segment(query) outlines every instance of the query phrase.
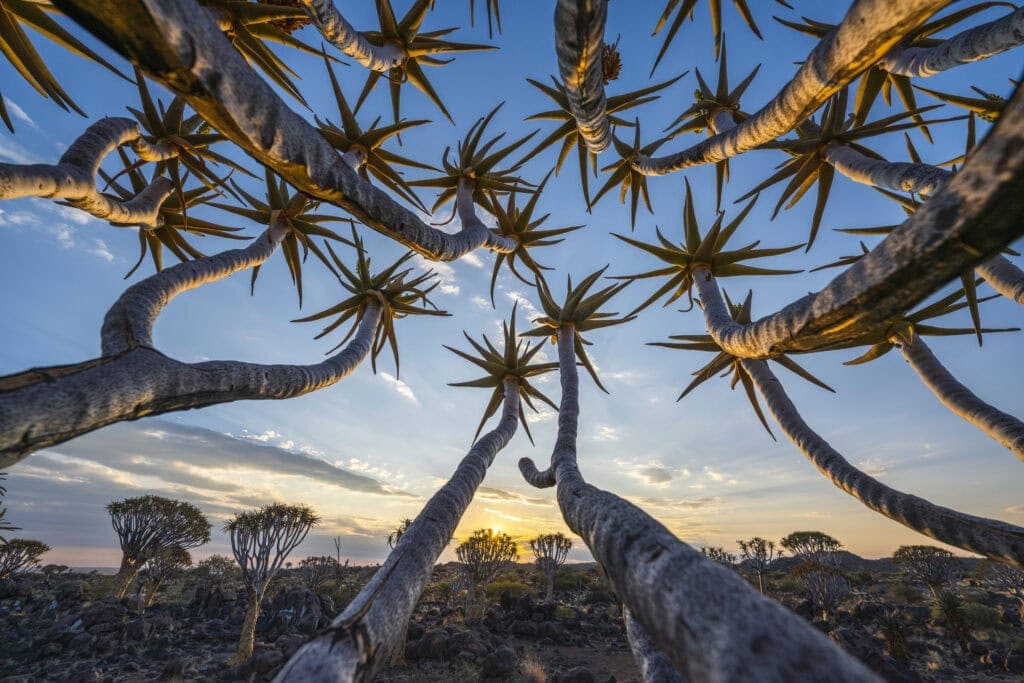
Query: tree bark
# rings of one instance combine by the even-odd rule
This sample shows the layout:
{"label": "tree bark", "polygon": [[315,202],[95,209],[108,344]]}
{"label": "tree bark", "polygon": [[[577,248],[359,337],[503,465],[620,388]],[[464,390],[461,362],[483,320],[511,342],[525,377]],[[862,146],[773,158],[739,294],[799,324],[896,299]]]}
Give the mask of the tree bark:
{"label": "tree bark", "polygon": [[331,0],[300,0],[314,25],[325,39],[336,47],[342,52],[370,70],[386,73],[391,69],[400,66],[406,58],[405,52],[396,45],[390,44],[379,46],[372,44],[358,31],[345,20]]}
{"label": "tree bark", "polygon": [[146,595],[144,605],[146,608],[151,607],[154,603],[158,594],[159,590],[163,583],[163,579],[161,579],[149,584],[146,588]]}
{"label": "tree bark", "polygon": [[776,602],[763,597],[734,572],[710,560],[677,539],[666,528],[633,504],[584,482],[575,461],[579,404],[572,326],[564,326],[557,331],[562,392],[558,433],[550,470],[540,473],[529,458],[520,459],[520,468],[528,482],[546,483],[553,472],[557,485],[557,500],[568,527],[582,538],[607,575],[616,594],[661,650],[688,680],[748,680],[753,670],[759,681],[879,681],[875,675],[798,616]]}
{"label": "tree bark", "polygon": [[591,153],[599,154],[608,148],[612,140],[611,126],[607,115],[602,54],[607,13],[607,0],[557,0],[554,15],[556,44],[559,72],[566,89],[570,110],[576,121],[578,132]]}
{"label": "tree bark", "polygon": [[357,220],[432,260],[452,261],[480,247],[503,251],[494,231],[466,228],[453,235],[431,226],[379,188],[364,180],[305,118],[292,110],[260,75],[253,70],[215,22],[195,0],[164,1],[153,0],[125,3],[121,0],[55,0],[59,9],[189,103],[209,124],[261,164],[278,173],[301,192],[341,207]]}
{"label": "tree bark", "polygon": [[1024,272],[1003,256],[997,256],[979,265],[974,271],[982,278],[996,291],[1003,296],[1024,306]]}
{"label": "tree bark", "polygon": [[545,602],[553,602],[554,584],[556,569],[549,569],[551,568],[545,570]]}
{"label": "tree bark", "polygon": [[179,264],[130,287],[106,315],[101,339],[105,356],[69,366],[31,370],[0,378],[0,467],[9,467],[38,449],[49,447],[115,422],[239,400],[283,399],[301,395],[332,385],[353,372],[371,351],[374,334],[384,309],[373,299],[355,335],[339,353],[319,363],[308,365],[266,365],[232,361],[185,363],[169,358],[152,347],[152,327],[160,311],[176,294],[263,262],[275,248],[270,229],[249,247]]}
{"label": "tree bark", "polygon": [[893,189],[899,191],[930,195],[939,190],[953,174],[947,170],[926,164],[898,162],[869,158],[845,144],[833,143],[826,147],[824,159],[838,171],[850,179],[864,184]]}
{"label": "tree bark", "polygon": [[638,157],[633,164],[634,169],[645,175],[663,175],[696,165],[721,161],[776,139],[800,124],[821,107],[829,98],[878,61],[910,33],[936,12],[949,4],[951,0],[857,0],[850,9],[838,27],[821,39],[790,82],[764,107],[728,132],[716,135],[681,152],[661,157]]}
{"label": "tree bark", "polygon": [[900,339],[899,347],[904,357],[925,384],[947,408],[991,437],[1024,461],[1024,423],[1015,417],[1001,411],[982,400],[956,379],[933,354],[928,346],[920,336],[915,335],[913,340]]}
{"label": "tree bark", "polygon": [[245,614],[241,630],[239,642],[236,652],[227,662],[232,666],[237,666],[248,660],[253,654],[256,624],[259,616],[263,594],[258,591],[250,591],[247,595]]}
{"label": "tree bark", "polygon": [[623,609],[623,615],[627,638],[636,661],[641,670],[642,680],[646,683],[686,683],[686,679],[676,670],[669,659],[659,650],[651,637],[639,622],[635,620],[628,609]]}
{"label": "tree bark", "polygon": [[911,77],[928,77],[960,65],[984,59],[1024,44],[1024,7],[994,21],[971,28],[943,41],[939,45],[931,47],[897,47],[884,56],[878,66],[891,73]]}
{"label": "tree bark", "polygon": [[834,484],[877,512],[918,532],[940,541],[972,552],[1024,567],[1024,529],[1001,521],[973,516],[933,504],[925,499],[890,488],[853,466],[805,423],[778,380],[763,360],[742,360],[742,366],[754,381],[768,408],[784,432],[815,466]]}
{"label": "tree bark", "polygon": [[115,576],[112,586],[110,596],[120,599],[124,597],[133,583],[141,568],[141,562],[140,562],[123,554],[118,572]]}
{"label": "tree bark", "polygon": [[478,440],[459,464],[449,481],[438,490],[403,534],[383,565],[359,594],[329,627],[301,648],[278,674],[274,681],[330,682],[339,681],[370,681],[385,664],[407,623],[440,554],[449,543],[459,521],[498,452],[510,441],[518,425],[518,383],[513,377],[505,377],[503,410],[499,425]]}
{"label": "tree bark", "polygon": [[118,224],[127,224],[157,227],[158,209],[173,190],[173,183],[165,177],[157,177],[137,195],[128,201],[121,201],[99,191],[96,185],[96,177],[103,159],[120,146],[130,144],[138,156],[145,161],[159,161],[176,156],[174,148],[149,144],[142,136],[141,129],[135,121],[125,118],[102,118],[93,124],[71,144],[56,165],[36,164],[14,164],[0,163],[0,200],[24,197],[39,197],[65,200],[71,205],[99,218]]}

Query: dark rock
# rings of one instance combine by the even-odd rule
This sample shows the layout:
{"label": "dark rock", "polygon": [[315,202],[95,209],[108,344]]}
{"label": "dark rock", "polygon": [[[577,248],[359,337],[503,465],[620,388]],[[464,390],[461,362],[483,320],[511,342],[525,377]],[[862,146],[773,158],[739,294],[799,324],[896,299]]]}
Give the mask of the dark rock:
{"label": "dark rock", "polygon": [[462,653],[469,653],[473,660],[480,659],[486,656],[488,652],[488,648],[484,645],[477,633],[470,631],[464,631],[453,634],[445,644],[445,657],[448,659],[454,659]]}
{"label": "dark rock", "polygon": [[484,678],[502,678],[510,675],[515,671],[517,663],[515,654],[511,649],[506,646],[501,646],[485,657],[482,663],[481,673]]}
{"label": "dark rock", "polygon": [[120,602],[106,601],[101,601],[94,604],[84,611],[81,616],[84,628],[90,630],[95,626],[99,624],[119,623],[123,621],[127,613],[126,609]]}
{"label": "dark rock", "polygon": [[281,651],[286,658],[290,658],[307,640],[307,636],[299,634],[284,634],[275,641],[275,647]]}
{"label": "dark rock", "polygon": [[566,672],[553,677],[552,683],[597,683],[597,680],[593,672],[588,668],[580,666],[573,668]]}
{"label": "dark rock", "polygon": [[429,629],[424,634],[417,642],[415,657],[417,659],[442,659],[444,656],[447,642],[449,638],[448,633],[440,629]]}
{"label": "dark rock", "polygon": [[127,639],[138,641],[145,641],[149,639],[153,629],[152,623],[143,619],[140,619],[129,622],[125,630],[125,635]]}
{"label": "dark rock", "polygon": [[271,671],[284,663],[284,655],[279,651],[275,649],[271,649],[256,653],[249,659],[248,666],[251,672],[264,673]]}
{"label": "dark rock", "polygon": [[1009,653],[1004,662],[1004,670],[1013,674],[1024,674],[1024,654],[1019,654]]}
{"label": "dark rock", "polygon": [[416,622],[410,622],[407,626],[407,641],[417,640],[423,635],[424,631],[423,626]]}

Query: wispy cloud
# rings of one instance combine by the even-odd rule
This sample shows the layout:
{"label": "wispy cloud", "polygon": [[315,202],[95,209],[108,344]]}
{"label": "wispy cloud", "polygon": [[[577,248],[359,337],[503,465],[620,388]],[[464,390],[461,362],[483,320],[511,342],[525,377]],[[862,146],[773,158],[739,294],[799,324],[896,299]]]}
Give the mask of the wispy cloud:
{"label": "wispy cloud", "polygon": [[604,424],[598,424],[593,435],[591,435],[591,439],[597,441],[618,441],[620,437],[620,432],[617,428]]}
{"label": "wispy cloud", "polygon": [[412,261],[425,270],[429,269],[435,272],[440,283],[438,289],[441,293],[454,296],[459,294],[461,289],[457,282],[455,270],[449,263],[441,261],[429,261],[420,254],[415,254]]}
{"label": "wispy cloud", "polygon": [[3,97],[4,102],[8,111],[17,119],[27,124],[34,129],[38,130],[39,128],[35,122],[20,106],[8,97]]}
{"label": "wispy cloud", "polygon": [[402,397],[418,405],[419,401],[412,389],[408,384],[387,372],[380,372],[377,376],[379,377]]}
{"label": "wispy cloud", "polygon": [[478,254],[470,252],[460,257],[459,262],[465,263],[476,268],[482,268],[485,264]]}
{"label": "wispy cloud", "polygon": [[27,164],[44,163],[42,159],[26,148],[12,139],[0,134],[0,160],[16,164]]}
{"label": "wispy cloud", "polygon": [[637,479],[649,486],[663,488],[674,480],[691,477],[691,472],[685,468],[671,468],[656,460],[650,460],[641,462],[621,459],[615,459],[615,464],[622,469],[627,476]]}

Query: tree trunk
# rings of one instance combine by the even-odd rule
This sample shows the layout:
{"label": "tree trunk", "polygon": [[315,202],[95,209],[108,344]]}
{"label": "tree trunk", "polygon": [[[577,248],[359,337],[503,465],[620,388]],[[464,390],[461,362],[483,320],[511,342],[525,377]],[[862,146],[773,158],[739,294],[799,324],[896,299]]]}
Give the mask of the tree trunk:
{"label": "tree trunk", "polygon": [[141,568],[141,563],[133,558],[123,555],[118,573],[116,575],[111,590],[110,596],[120,599],[124,597],[133,583]]}
{"label": "tree trunk", "polygon": [[669,659],[659,650],[651,637],[639,622],[635,620],[628,609],[623,609],[623,617],[626,629],[626,635],[635,659],[640,668],[644,683],[686,683],[686,679],[675,668]]}
{"label": "tree trunk", "polygon": [[765,593],[765,579],[763,571],[758,571],[757,574],[759,591],[763,596]]}
{"label": "tree trunk", "polygon": [[556,569],[545,569],[545,585],[546,589],[545,596],[545,602],[553,602],[554,584]]}
{"label": "tree trunk", "polygon": [[144,605],[146,608],[150,607],[154,604],[160,588],[163,582],[163,579],[159,579],[147,585]]}
{"label": "tree trunk", "polygon": [[815,466],[838,487],[855,497],[868,507],[918,532],[950,545],[1024,567],[1024,529],[1001,521],[977,517],[936,505],[924,499],[892,489],[853,466],[805,423],[778,380],[763,360],[742,360],[742,366],[752,379],[765,401],[767,407],[785,433]]}
{"label": "tree trunk", "polygon": [[955,378],[934,355],[921,337],[916,335],[912,341],[901,340],[899,346],[903,356],[929,389],[937,396],[942,403],[954,413],[987,434],[1024,461],[1024,423],[1015,417],[1003,412],[983,401]]}
{"label": "tree trunk", "polygon": [[229,666],[237,666],[248,660],[253,654],[256,623],[259,616],[262,599],[262,592],[252,590],[247,593],[246,608],[244,619],[241,630],[239,642],[236,652],[228,662]]}
{"label": "tree trunk", "polygon": [[844,144],[832,143],[826,147],[824,159],[843,175],[859,183],[901,191],[919,194],[932,195],[944,185],[953,174],[945,169],[922,163],[893,162],[869,157]]}
{"label": "tree trunk", "polygon": [[758,594],[746,580],[683,543],[658,522],[630,502],[586,483],[575,463],[579,408],[578,383],[572,326],[564,325],[557,332],[562,395],[558,418],[558,435],[550,469],[540,473],[529,458],[520,459],[520,469],[530,484],[550,485],[552,473],[556,482],[559,507],[569,528],[583,539],[627,609],[682,674],[694,681],[748,680],[756,670],[758,682],[879,681],[876,676],[804,620],[777,603]]}
{"label": "tree trunk", "polygon": [[407,623],[440,554],[450,542],[455,529],[498,452],[507,444],[516,430],[519,418],[518,383],[513,377],[505,377],[503,410],[499,426],[478,440],[459,464],[449,481],[434,494],[402,536],[380,569],[331,626],[301,648],[278,674],[274,681],[300,681],[312,683],[343,681],[370,681],[383,666]]}
{"label": "tree trunk", "polygon": [[607,115],[602,52],[607,12],[607,0],[592,0],[586,3],[575,0],[557,0],[554,16],[559,73],[565,86],[568,102],[580,136],[591,153],[598,154],[610,147],[612,139],[611,126]]}

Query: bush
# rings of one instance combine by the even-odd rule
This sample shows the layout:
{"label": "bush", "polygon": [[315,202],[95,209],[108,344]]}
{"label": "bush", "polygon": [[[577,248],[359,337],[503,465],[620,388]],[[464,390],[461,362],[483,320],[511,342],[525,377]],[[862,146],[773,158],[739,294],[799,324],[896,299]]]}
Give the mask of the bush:
{"label": "bush", "polygon": [[563,566],[558,569],[555,576],[554,585],[555,592],[573,591],[578,590],[588,590],[592,588],[594,583],[593,579],[590,574],[567,567]]}
{"label": "bush", "polygon": [[505,576],[498,579],[487,585],[486,594],[489,599],[494,600],[507,591],[511,595],[517,597],[530,593],[530,587],[516,578]]}
{"label": "bush", "polygon": [[332,580],[321,582],[315,592],[319,595],[326,595],[330,597],[335,605],[335,609],[339,612],[343,611],[351,601],[355,598],[361,587],[352,584],[351,582]]}
{"label": "bush", "polygon": [[1019,654],[1024,655],[1024,638],[1020,638],[1015,641],[1010,647],[1010,652],[1014,654]]}
{"label": "bush", "polygon": [[897,581],[892,584],[889,589],[890,596],[894,602],[899,602],[911,604],[916,604],[921,602],[923,598],[921,591],[917,588],[901,581]]}
{"label": "bush", "polygon": [[976,602],[965,602],[962,606],[964,618],[971,627],[979,629],[990,629],[999,627],[1001,624],[1001,614],[999,610]]}
{"label": "bush", "polygon": [[614,595],[608,591],[598,589],[588,592],[584,599],[584,603],[588,605],[603,604],[612,604],[616,602]]}
{"label": "bush", "polygon": [[559,605],[561,606],[556,607],[555,614],[555,618],[559,620],[572,619],[576,617],[576,611],[572,608]]}

